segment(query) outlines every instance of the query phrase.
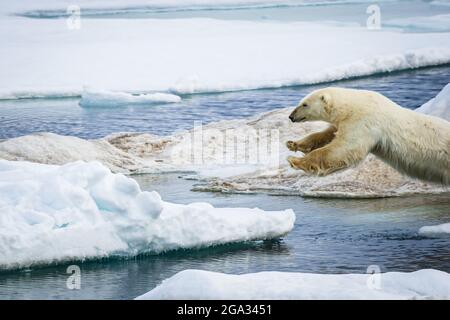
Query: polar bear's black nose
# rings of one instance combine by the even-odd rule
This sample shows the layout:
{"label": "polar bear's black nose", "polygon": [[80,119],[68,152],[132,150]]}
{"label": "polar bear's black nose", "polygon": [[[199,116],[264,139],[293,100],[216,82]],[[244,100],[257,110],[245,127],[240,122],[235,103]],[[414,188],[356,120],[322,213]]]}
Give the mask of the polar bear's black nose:
{"label": "polar bear's black nose", "polygon": [[291,114],[289,117],[289,118],[293,123],[294,121],[294,116]]}

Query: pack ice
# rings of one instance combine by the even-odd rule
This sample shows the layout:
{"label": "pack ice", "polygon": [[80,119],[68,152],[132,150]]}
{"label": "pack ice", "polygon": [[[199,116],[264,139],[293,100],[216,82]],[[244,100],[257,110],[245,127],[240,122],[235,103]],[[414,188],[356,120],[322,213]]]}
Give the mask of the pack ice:
{"label": "pack ice", "polygon": [[61,166],[0,160],[0,269],[8,269],[73,260],[80,260],[113,256],[122,257],[130,257],[144,253],[158,253],[175,249],[201,247],[243,241],[276,238],[288,233],[294,226],[295,216],[292,210],[276,212],[265,212],[259,209],[229,208],[215,208],[207,203],[194,203],[186,205],[175,204],[163,201],[157,192],[142,191],[136,181],[121,174],[114,174],[98,162],[75,162]]}

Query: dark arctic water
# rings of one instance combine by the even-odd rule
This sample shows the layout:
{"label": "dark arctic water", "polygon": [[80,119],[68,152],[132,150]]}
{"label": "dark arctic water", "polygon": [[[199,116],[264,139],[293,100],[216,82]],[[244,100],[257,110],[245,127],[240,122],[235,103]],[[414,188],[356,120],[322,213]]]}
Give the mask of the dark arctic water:
{"label": "dark arctic water", "polygon": [[[192,268],[231,273],[242,273],[272,270],[323,273],[365,273],[369,265],[378,265],[381,271],[412,271],[425,268],[432,268],[450,272],[450,238],[425,238],[418,235],[420,226],[448,223],[450,214],[450,195],[361,200],[304,199],[296,196],[273,196],[262,194],[243,195],[196,192],[190,191],[195,181],[181,179],[175,174],[135,176],[143,189],[159,191],[165,200],[180,203],[206,201],[220,207],[258,207],[268,210],[294,209],[297,218],[294,230],[286,237],[276,241],[243,243],[196,250],[184,250],[161,255],[145,256],[130,260],[107,260],[75,263],[81,267],[81,290],[70,290],[65,286],[68,276],[65,265],[0,273],[0,299],[131,299],[152,289],[163,280],[182,270]],[[145,131],[161,134],[167,134],[177,130],[191,127],[196,119],[206,122],[250,116],[257,113],[294,104],[307,93],[320,86],[315,86],[184,96],[181,104],[107,109],[81,109],[76,99],[0,101],[0,138],[14,137],[39,131],[46,131],[92,138],[119,131]],[[416,108],[436,95],[450,79],[450,67],[446,66],[340,82],[334,85],[378,90],[405,107]]]}
{"label": "dark arctic water", "polygon": [[315,89],[331,85],[374,90],[384,94],[402,106],[413,109],[418,107],[436,95],[450,80],[450,66],[429,68],[337,82],[330,84],[322,84],[315,86],[303,86],[273,89],[207,94],[185,95],[181,103],[144,106],[127,106],[112,108],[81,108],[78,104],[79,98],[55,99],[42,99],[0,100],[0,140],[38,132],[50,132],[87,138],[99,138],[114,132],[148,132],[161,135],[166,135],[178,130],[193,128],[194,121],[208,122],[249,117],[262,112],[294,105],[305,95]]}

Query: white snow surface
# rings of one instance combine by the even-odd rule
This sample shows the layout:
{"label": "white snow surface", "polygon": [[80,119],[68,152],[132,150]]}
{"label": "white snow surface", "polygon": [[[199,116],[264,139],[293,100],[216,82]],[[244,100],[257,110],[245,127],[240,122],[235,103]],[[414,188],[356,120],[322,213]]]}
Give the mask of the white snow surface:
{"label": "white snow surface", "polygon": [[127,105],[132,105],[136,104],[143,105],[159,104],[164,103],[176,103],[182,101],[179,96],[167,93],[132,94],[124,92],[114,92],[103,90],[84,89],[79,104],[83,107],[115,107]]}
{"label": "white snow surface", "polygon": [[430,269],[425,269],[409,273],[399,272],[391,272],[372,275],[364,274],[315,274],[309,273],[265,272],[236,275],[219,273],[200,270],[184,270],[165,280],[153,290],[136,298],[140,300],[189,299],[197,300],[216,299],[234,300],[259,299],[409,299],[450,299],[450,275],[446,272]]}
{"label": "white snow surface", "polygon": [[293,211],[266,212],[259,209],[235,208],[215,208],[208,203],[176,204],[163,201],[157,192],[142,191],[136,181],[121,174],[114,174],[98,162],[75,162],[60,166],[39,164],[27,162],[0,160],[0,269],[9,269],[74,260],[80,260],[107,257],[130,257],[145,253],[158,253],[174,249],[195,248],[237,242],[275,238],[285,235],[294,227],[295,215]]}
{"label": "white snow surface", "polygon": [[74,30],[67,28],[66,19],[34,19],[7,14],[0,21],[0,36],[2,43],[0,50],[0,99],[10,99],[32,97],[80,96],[84,86],[112,91],[133,92],[162,92],[185,93],[208,92],[263,88],[317,83],[394,71],[450,63],[450,33],[407,33],[385,30],[374,31],[358,26],[342,26],[305,22],[258,21],[231,21],[202,18],[178,19],[81,19],[81,29]]}
{"label": "white snow surface", "polygon": [[419,229],[419,234],[424,236],[435,237],[446,236],[450,236],[450,223],[446,223],[442,224],[433,226],[424,226]]}

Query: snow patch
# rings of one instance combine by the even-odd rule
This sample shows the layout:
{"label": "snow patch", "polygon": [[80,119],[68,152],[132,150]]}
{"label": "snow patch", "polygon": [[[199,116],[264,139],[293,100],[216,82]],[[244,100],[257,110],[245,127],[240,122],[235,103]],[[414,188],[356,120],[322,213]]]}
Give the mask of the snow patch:
{"label": "snow patch", "polygon": [[80,161],[59,166],[13,161],[0,160],[0,254],[0,269],[9,269],[74,260],[80,260],[107,257],[130,257],[145,253],[158,253],[170,250],[186,248],[195,248],[237,242],[278,238],[292,230],[296,216],[293,211],[266,212],[259,209],[233,208],[215,208],[207,203],[197,203],[182,205],[163,201],[157,192],[142,191],[136,181],[121,174],[114,174],[98,162],[85,163]]}
{"label": "snow patch", "polygon": [[391,272],[373,275],[361,274],[321,274],[277,272],[265,272],[236,275],[227,274],[198,270],[184,270],[165,280],[153,290],[136,298],[140,300],[189,299],[197,300],[216,299],[234,300],[285,299],[450,299],[450,275],[446,272],[430,269],[424,269],[412,273],[397,272]]}
{"label": "snow patch", "polygon": [[137,94],[136,95],[123,92],[115,92],[103,90],[99,90],[85,89],[82,94],[79,104],[83,107],[115,107],[127,105],[147,105],[165,103],[176,103],[181,101],[181,98],[177,95],[165,93],[159,93]]}

